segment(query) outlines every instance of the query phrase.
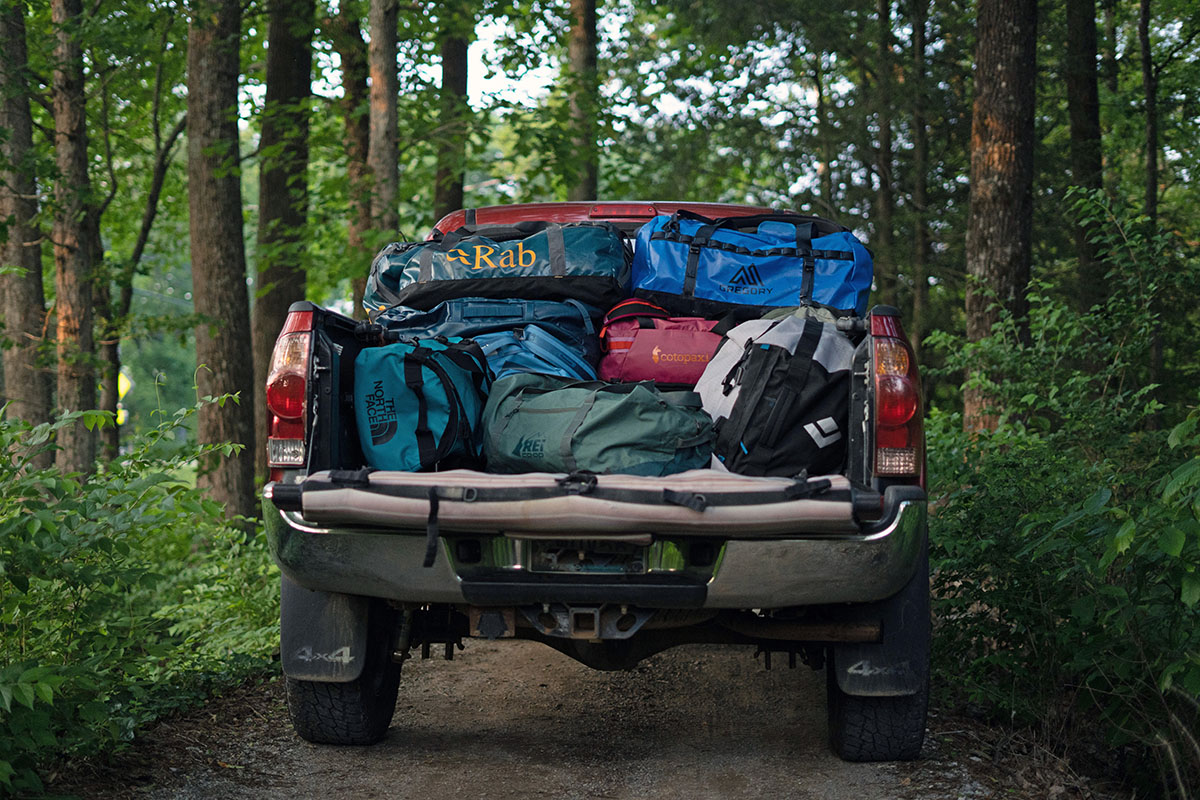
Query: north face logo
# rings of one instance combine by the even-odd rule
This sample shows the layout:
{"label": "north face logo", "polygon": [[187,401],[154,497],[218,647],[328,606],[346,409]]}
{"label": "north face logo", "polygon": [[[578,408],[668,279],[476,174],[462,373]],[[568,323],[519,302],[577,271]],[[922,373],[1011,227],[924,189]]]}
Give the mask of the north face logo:
{"label": "north face logo", "polygon": [[545,437],[527,437],[521,436],[518,441],[512,452],[515,457],[524,458],[540,458],[544,457],[545,445]]}
{"label": "north face logo", "polygon": [[762,286],[762,281],[758,273],[757,266],[751,265],[742,266],[730,281],[730,285],[749,286]]}
{"label": "north face logo", "polygon": [[383,386],[382,381],[375,381],[371,394],[365,396],[366,415],[371,437],[372,445],[376,446],[390,441],[398,430],[398,425],[394,399],[386,396]]}

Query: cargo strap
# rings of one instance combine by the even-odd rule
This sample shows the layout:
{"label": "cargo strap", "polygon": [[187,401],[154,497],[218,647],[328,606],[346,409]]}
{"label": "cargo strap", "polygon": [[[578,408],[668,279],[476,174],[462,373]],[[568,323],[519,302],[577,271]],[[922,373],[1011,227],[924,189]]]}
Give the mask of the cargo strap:
{"label": "cargo strap", "polygon": [[423,564],[424,569],[432,567],[436,558],[437,543],[439,536],[438,516],[439,508],[439,502],[438,491],[436,487],[429,487],[427,494],[429,505],[426,533],[426,549]]}

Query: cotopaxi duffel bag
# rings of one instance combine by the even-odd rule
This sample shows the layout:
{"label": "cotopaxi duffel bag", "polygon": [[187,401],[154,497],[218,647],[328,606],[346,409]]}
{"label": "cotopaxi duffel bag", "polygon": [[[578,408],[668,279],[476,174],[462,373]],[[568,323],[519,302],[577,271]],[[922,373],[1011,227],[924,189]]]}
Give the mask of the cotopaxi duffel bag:
{"label": "cotopaxi duffel bag", "polygon": [[499,241],[465,227],[433,241],[392,243],[384,247],[373,261],[363,302],[369,313],[399,304],[425,310],[447,300],[466,297],[517,298],[563,301],[571,299],[600,308],[608,308],[628,295],[631,252],[624,234],[610,222],[564,224],[522,224],[514,237]]}
{"label": "cotopaxi duffel bag", "polygon": [[699,314],[711,317],[740,306],[765,308],[817,304],[862,315],[866,310],[873,272],[871,253],[848,229],[822,218],[788,214],[778,214],[712,219],[681,210],[670,216],[657,216],[639,229],[632,271],[634,293],[680,315]]}

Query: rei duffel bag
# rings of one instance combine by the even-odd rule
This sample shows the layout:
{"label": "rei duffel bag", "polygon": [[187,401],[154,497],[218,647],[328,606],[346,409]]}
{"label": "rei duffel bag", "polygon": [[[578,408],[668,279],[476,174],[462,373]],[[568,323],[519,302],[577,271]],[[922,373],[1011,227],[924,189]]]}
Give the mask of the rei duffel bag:
{"label": "rei duffel bag", "polygon": [[840,473],[847,451],[850,375],[854,346],[835,325],[795,315],[776,320],[762,319],[742,323],[731,330],[696,386],[704,407],[715,422],[714,465],[744,475],[793,477],[805,471],[812,475]]}
{"label": "rei duffel bag", "polygon": [[717,316],[730,308],[749,306],[763,309],[816,304],[862,315],[866,310],[873,272],[871,253],[848,229],[822,218],[789,214],[775,214],[712,219],[681,210],[672,215],[655,217],[639,229],[632,270],[634,294],[660,305],[672,313]]}
{"label": "rei duffel bag", "polygon": [[605,317],[600,336],[605,353],[599,364],[599,375],[602,380],[621,382],[655,381],[659,383],[691,387],[695,385],[722,341],[722,322],[698,317],[673,317],[664,309],[645,300],[631,299],[614,306]]}
{"label": "rei duffel bag", "polygon": [[574,382],[546,376],[523,374],[500,379],[493,387],[483,413],[484,449],[489,471],[499,473],[591,471],[596,473],[661,476],[709,466],[711,458],[712,425],[695,392],[660,392],[649,383],[613,384],[598,382]]}
{"label": "rei duffel bag", "polygon": [[611,223],[524,223],[514,228],[502,228],[495,234],[504,238],[500,241],[469,228],[461,228],[432,241],[392,243],[383,248],[372,263],[363,303],[369,313],[399,304],[419,309],[429,309],[444,301],[464,297],[519,298],[562,301],[569,298],[600,308],[609,307],[628,295],[631,252],[626,236]]}
{"label": "rei duffel bag", "polygon": [[358,436],[367,463],[375,469],[408,471],[476,465],[480,454],[480,416],[491,380],[481,347],[469,339],[443,338],[403,341],[361,350],[354,361],[354,407]]}

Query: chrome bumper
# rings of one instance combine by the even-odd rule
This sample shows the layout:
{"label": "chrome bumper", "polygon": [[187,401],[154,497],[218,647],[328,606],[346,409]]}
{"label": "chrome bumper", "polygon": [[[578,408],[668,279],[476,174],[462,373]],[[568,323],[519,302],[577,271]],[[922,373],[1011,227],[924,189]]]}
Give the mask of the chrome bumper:
{"label": "chrome bumper", "polygon": [[[810,536],[782,539],[730,539],[725,542],[706,590],[703,608],[777,608],[803,605],[880,600],[897,592],[912,574],[919,561],[926,532],[926,501],[906,498],[897,502],[887,522],[862,535]],[[293,512],[283,512],[264,499],[264,520],[270,548],[283,573],[300,585],[312,589],[422,603],[467,603],[462,582],[442,541],[432,567],[423,567],[426,547],[425,537],[358,528],[310,526]]]}

